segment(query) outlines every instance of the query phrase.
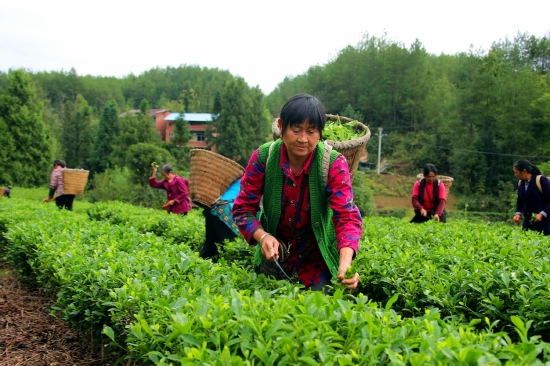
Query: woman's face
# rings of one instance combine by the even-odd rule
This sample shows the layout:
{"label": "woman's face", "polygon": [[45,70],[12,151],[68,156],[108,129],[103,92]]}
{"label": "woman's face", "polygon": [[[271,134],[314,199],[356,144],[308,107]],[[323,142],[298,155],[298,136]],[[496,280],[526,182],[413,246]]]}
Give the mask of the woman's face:
{"label": "woman's face", "polygon": [[278,119],[279,127],[282,132],[282,139],[287,149],[290,161],[297,159],[301,160],[307,157],[315,148],[321,136],[320,132],[316,127],[309,124],[308,120],[304,120],[299,126],[287,126],[286,130],[282,131],[282,120]]}
{"label": "woman's face", "polygon": [[521,180],[528,180],[528,174],[526,170],[524,169],[523,171],[519,171],[518,168],[514,167],[514,173],[517,178]]}
{"label": "woman's face", "polygon": [[436,174],[434,172],[430,172],[426,177],[425,175],[426,182],[429,183],[434,183],[434,182],[436,178]]}

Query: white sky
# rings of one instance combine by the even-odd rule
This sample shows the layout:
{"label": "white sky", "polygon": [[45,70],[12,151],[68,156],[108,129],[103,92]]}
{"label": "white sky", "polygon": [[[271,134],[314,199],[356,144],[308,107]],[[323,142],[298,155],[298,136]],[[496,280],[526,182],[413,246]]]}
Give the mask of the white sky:
{"label": "white sky", "polygon": [[408,47],[417,37],[430,54],[466,52],[472,44],[475,49],[488,49],[493,42],[507,37],[511,39],[520,31],[541,37],[550,33],[550,0],[511,1],[507,0],[467,0],[459,1],[427,0],[361,1],[285,0],[269,1],[217,0],[97,1],[25,0],[1,0],[0,5],[0,71],[22,67],[34,71],[68,70],[73,66],[77,73],[120,77],[133,73],[137,75],[151,68],[185,64],[229,70],[232,74],[242,76],[250,86],[259,86],[266,94],[270,93],[285,76],[302,74],[311,66],[325,64],[347,45],[356,46],[364,33],[381,38],[386,33],[389,38],[403,43]]}

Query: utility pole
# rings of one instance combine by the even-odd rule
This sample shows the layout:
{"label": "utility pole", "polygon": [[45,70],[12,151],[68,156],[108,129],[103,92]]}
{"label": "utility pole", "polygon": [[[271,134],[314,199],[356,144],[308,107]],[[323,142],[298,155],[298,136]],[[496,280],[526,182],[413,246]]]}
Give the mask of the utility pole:
{"label": "utility pole", "polygon": [[380,169],[381,151],[381,144],[383,133],[382,135],[383,127],[378,127],[379,144],[378,149],[378,159],[377,170],[377,174],[380,174]]}

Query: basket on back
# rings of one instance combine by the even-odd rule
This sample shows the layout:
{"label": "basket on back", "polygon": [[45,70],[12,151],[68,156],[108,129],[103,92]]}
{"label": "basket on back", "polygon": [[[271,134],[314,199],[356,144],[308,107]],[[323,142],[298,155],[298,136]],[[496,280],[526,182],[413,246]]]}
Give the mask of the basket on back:
{"label": "basket on back", "polygon": [[236,162],[221,155],[207,150],[199,149],[192,149],[190,152],[191,156],[190,163],[189,196],[192,201],[199,206],[208,209],[213,208],[214,204],[227,190],[235,181],[243,176],[244,172],[244,168]]}
{"label": "basket on back", "polygon": [[0,196],[1,198],[4,194],[6,190],[5,188],[1,187],[0,188]]}
{"label": "basket on back", "polygon": [[64,184],[63,194],[71,195],[82,195],[86,186],[87,181],[89,173],[89,171],[80,169],[63,169],[63,186]]}
{"label": "basket on back", "polygon": [[[446,196],[449,194],[451,185],[454,180],[455,179],[449,176],[437,175],[436,178],[438,180],[444,184],[445,185],[446,195]],[[417,180],[420,180],[424,178],[424,175],[421,173],[417,175]]]}
{"label": "basket on back", "polygon": [[[357,133],[365,132],[365,134],[359,138],[345,141],[338,141],[326,140],[325,143],[329,144],[334,149],[343,155],[346,159],[348,163],[351,182],[353,179],[357,170],[361,157],[366,149],[366,145],[371,135],[369,128],[358,120],[356,126],[354,127]],[[346,117],[326,114],[327,119],[327,123],[335,122],[339,120],[342,124],[356,120]],[[275,140],[280,137],[280,132],[276,118],[272,124],[273,139]]]}

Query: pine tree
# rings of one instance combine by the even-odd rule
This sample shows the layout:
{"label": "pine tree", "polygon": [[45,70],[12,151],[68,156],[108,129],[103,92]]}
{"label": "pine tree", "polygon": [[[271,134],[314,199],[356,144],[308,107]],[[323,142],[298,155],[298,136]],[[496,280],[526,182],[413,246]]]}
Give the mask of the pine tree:
{"label": "pine tree", "polygon": [[245,166],[253,151],[268,138],[271,119],[268,111],[265,107],[263,95],[258,88],[249,89],[247,85],[242,78],[237,78],[225,84],[222,92],[215,96],[214,109],[219,114],[213,124],[208,136],[210,137],[209,145],[216,144],[217,152]]}
{"label": "pine tree", "polygon": [[4,171],[8,173],[4,178],[14,184],[28,187],[33,186],[44,185],[48,178],[48,173],[51,169],[51,165],[53,160],[51,151],[52,145],[50,130],[42,120],[43,105],[37,101],[36,90],[32,83],[29,75],[22,70],[9,71],[7,91],[0,98],[0,120],[3,120],[4,128],[1,133],[4,135],[1,139],[7,146],[3,144],[1,149],[8,150],[2,162]]}
{"label": "pine tree", "polygon": [[160,146],[162,141],[160,135],[154,127],[154,117],[149,115],[149,102],[144,98],[140,104],[140,109],[134,117],[130,112],[120,119],[121,132],[114,141],[113,151],[110,158],[111,162],[119,166],[125,166],[126,154],[129,148],[134,145],[140,143],[145,143]]}
{"label": "pine tree", "polygon": [[93,114],[92,109],[80,93],[74,103],[70,101],[65,103],[64,107],[62,123],[62,131],[61,138],[63,155],[67,163],[68,167],[83,168],[89,168],[88,162],[93,144],[92,128]]}
{"label": "pine tree", "polygon": [[105,171],[109,167],[114,165],[111,161],[111,154],[114,149],[114,142],[120,134],[120,123],[118,115],[118,108],[116,103],[114,100],[107,102],[103,109],[95,138],[94,146],[91,153],[89,162],[91,171],[93,173],[100,173]]}

